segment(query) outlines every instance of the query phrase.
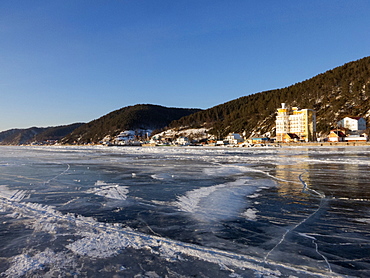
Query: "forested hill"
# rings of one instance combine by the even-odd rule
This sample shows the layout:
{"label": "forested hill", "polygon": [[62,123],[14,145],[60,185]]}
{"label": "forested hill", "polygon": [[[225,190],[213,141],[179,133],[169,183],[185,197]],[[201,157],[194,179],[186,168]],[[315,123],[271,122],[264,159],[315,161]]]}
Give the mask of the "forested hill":
{"label": "forested hill", "polygon": [[0,145],[14,145],[29,144],[33,142],[42,142],[48,140],[59,140],[61,139],[78,127],[82,125],[82,123],[76,123],[74,124],[51,127],[41,128],[43,127],[34,127],[23,129],[11,129],[6,131],[0,132]]}
{"label": "forested hill", "polygon": [[369,124],[370,116],[370,57],[364,58],[333,69],[307,80],[282,89],[266,91],[243,97],[228,102],[187,116],[171,123],[169,127],[176,128],[185,128],[208,127],[211,129],[209,133],[216,135],[225,135],[231,132],[239,132],[246,131],[247,136],[256,136],[265,134],[269,132],[275,135],[275,120],[277,108],[281,107],[281,103],[302,108],[315,109],[317,114],[317,130],[319,134],[325,134],[329,132],[331,127],[339,120],[346,116],[360,116],[365,118]]}
{"label": "forested hill", "polygon": [[168,125],[173,121],[196,112],[201,111],[200,109],[170,108],[157,105],[145,104],[140,104],[132,106],[128,106],[112,112],[88,123],[75,130],[61,141],[67,144],[79,143],[77,144],[92,143],[96,143],[103,139],[107,135],[114,136],[118,135],[121,131],[127,130],[144,129],[152,130],[165,128]]}

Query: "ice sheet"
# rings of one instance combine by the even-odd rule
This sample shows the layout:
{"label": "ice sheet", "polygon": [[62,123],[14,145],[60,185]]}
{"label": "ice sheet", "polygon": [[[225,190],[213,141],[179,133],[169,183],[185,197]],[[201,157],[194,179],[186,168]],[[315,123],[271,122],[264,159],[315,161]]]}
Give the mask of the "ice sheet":
{"label": "ice sheet", "polygon": [[[187,257],[191,257],[208,262],[226,266],[253,270],[256,275],[262,275],[265,277],[277,277],[281,276],[281,271],[274,269],[277,267],[303,274],[308,274],[305,270],[292,267],[288,265],[276,264],[272,262],[264,262],[255,258],[247,256],[172,240],[140,233],[114,225],[101,223],[89,218],[71,215],[64,215],[56,211],[49,207],[30,203],[19,203],[11,201],[2,198],[2,207],[7,211],[11,210],[19,216],[27,217],[33,220],[38,220],[32,225],[39,226],[36,230],[41,230],[50,231],[48,226],[52,225],[55,227],[54,231],[65,229],[82,239],[76,239],[64,247],[77,255],[95,258],[108,258],[116,255],[124,249],[129,247],[136,249],[149,249],[152,253],[170,260],[183,260]],[[62,251],[55,253],[51,250],[47,249],[45,251],[37,252],[33,255],[25,253],[14,257],[11,265],[3,274],[8,276],[19,277],[34,270],[44,269],[46,267],[50,267],[57,262],[61,260],[61,267],[72,259],[68,252]],[[330,277],[331,275],[316,273],[309,272],[318,277]]]}
{"label": "ice sheet", "polygon": [[368,179],[370,148],[248,148],[244,149],[234,148],[108,148],[87,146],[83,147],[38,147],[0,148],[0,236],[6,240],[0,250],[2,261],[0,268],[3,276],[13,277],[52,276],[80,276],[88,273],[93,277],[105,273],[109,277],[116,275],[131,277],[135,276],[184,277],[203,275],[222,277],[337,277],[354,275],[358,277],[370,275],[369,193]]}

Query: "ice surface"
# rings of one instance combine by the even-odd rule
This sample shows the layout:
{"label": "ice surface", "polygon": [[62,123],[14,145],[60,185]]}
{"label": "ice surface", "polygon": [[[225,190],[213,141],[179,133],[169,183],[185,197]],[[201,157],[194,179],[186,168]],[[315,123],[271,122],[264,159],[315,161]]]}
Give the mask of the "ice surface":
{"label": "ice surface", "polygon": [[204,148],[138,148],[134,147],[108,148],[88,147],[37,147],[0,148],[0,230],[3,244],[0,248],[0,274],[5,277],[65,277],[69,276],[114,277],[219,277],[370,277],[370,239],[369,226],[370,196],[368,179],[370,148],[260,148],[256,149]]}
{"label": "ice surface", "polygon": [[[2,205],[8,210],[11,209],[17,212],[17,215],[22,215],[37,221],[34,224],[36,230],[41,230],[50,231],[50,229],[45,227],[52,223],[56,227],[54,230],[62,229],[66,227],[76,235],[83,236],[64,247],[81,256],[86,256],[94,258],[106,258],[117,255],[125,248],[130,247],[136,249],[148,249],[152,252],[171,261],[174,260],[182,260],[181,255],[186,256],[194,257],[201,260],[213,263],[246,269],[251,269],[259,273],[280,276],[280,272],[273,269],[274,264],[268,266],[260,260],[247,256],[195,245],[140,233],[112,225],[97,222],[90,218],[80,217],[76,217],[72,215],[63,215],[49,207],[30,203],[16,204],[14,202],[4,201]],[[46,249],[45,251],[37,253],[31,257],[28,253],[15,256],[11,261],[12,265],[3,274],[14,277],[19,277],[33,270],[40,270],[61,260],[61,258],[67,258],[68,254],[64,251],[55,254],[52,250]],[[304,271],[287,266],[284,267],[304,273]]]}

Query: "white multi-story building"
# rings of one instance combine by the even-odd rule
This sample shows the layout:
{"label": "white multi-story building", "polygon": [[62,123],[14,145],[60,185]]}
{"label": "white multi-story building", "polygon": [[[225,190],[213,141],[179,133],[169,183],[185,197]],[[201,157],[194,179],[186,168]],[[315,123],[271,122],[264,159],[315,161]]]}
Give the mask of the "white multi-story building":
{"label": "white multi-story building", "polygon": [[341,120],[337,122],[338,127],[346,128],[347,129],[351,131],[362,131],[366,130],[366,121],[364,118],[360,117],[346,117]]}
{"label": "white multi-story building", "polygon": [[230,133],[225,139],[226,142],[227,140],[229,144],[236,145],[239,143],[243,142],[244,140],[242,136],[240,134],[236,133]]}
{"label": "white multi-story building", "polygon": [[282,142],[288,140],[293,137],[289,134],[294,134],[298,136],[299,140],[306,141],[312,141],[316,140],[316,114],[315,110],[309,109],[300,109],[297,107],[290,108],[286,107],[285,103],[282,103],[282,107],[277,110],[278,111],[276,119],[276,141]]}

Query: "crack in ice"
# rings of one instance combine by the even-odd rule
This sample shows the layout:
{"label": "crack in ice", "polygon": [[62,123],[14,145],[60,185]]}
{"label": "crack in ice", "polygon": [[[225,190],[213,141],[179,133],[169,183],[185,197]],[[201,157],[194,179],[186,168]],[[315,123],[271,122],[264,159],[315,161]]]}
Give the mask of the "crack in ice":
{"label": "crack in ice", "polygon": [[[267,262],[268,257],[269,257],[274,250],[285,240],[287,234],[295,230],[296,229],[311,218],[323,207],[323,203],[325,196],[325,195],[318,192],[314,190],[309,188],[306,182],[303,181],[302,176],[304,173],[299,174],[299,179],[303,185],[302,193],[303,192],[308,192],[312,191],[320,197],[320,204],[318,208],[312,213],[307,217],[297,224],[291,229],[287,229],[285,233],[284,232],[279,242],[268,252],[264,258],[264,262]],[[323,254],[319,252],[318,247],[318,245],[316,241],[316,238],[305,235],[307,237],[311,238],[313,243],[315,244],[315,248],[318,255],[319,254],[325,261],[330,273],[332,273],[332,269],[330,264],[328,260]],[[302,236],[304,234],[298,233]]]}
{"label": "crack in ice", "polygon": [[71,165],[67,164],[67,169],[66,169],[57,175],[50,179],[44,182],[44,184],[47,184],[56,179],[60,176],[68,172],[70,168],[70,166]]}

